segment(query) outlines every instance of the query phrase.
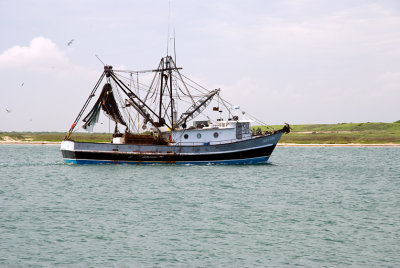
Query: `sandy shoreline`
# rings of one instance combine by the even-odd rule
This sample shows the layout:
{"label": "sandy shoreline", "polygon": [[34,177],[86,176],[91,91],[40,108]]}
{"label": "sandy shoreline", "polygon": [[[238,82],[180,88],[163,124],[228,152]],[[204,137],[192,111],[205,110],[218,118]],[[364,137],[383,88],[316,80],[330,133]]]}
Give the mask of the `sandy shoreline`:
{"label": "sandy shoreline", "polygon": [[[278,143],[277,146],[280,147],[400,147],[400,144],[391,144],[393,143],[385,144],[353,144],[355,143],[347,144],[305,144],[285,143]],[[0,140],[0,145],[4,144],[5,145],[60,145],[61,142],[39,141],[27,141],[9,140],[3,141],[5,140]]]}
{"label": "sandy shoreline", "polygon": [[344,144],[303,144],[285,143],[278,143],[277,146],[280,147],[400,147],[400,144],[395,144],[391,143],[387,144],[360,144],[356,143]]}
{"label": "sandy shoreline", "polygon": [[0,145],[4,144],[5,145],[39,145],[60,145],[61,142],[57,142],[41,141],[0,141]]}

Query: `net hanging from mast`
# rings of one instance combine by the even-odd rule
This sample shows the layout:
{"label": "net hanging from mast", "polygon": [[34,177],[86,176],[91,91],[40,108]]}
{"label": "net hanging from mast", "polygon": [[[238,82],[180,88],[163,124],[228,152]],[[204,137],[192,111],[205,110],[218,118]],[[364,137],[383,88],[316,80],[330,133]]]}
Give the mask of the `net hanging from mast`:
{"label": "net hanging from mast", "polygon": [[84,129],[91,132],[94,126],[98,121],[100,112],[100,108],[106,113],[108,117],[115,122],[120,124],[126,126],[126,123],[122,116],[112,90],[111,84],[107,83],[103,86],[102,91],[98,99],[91,110],[83,120],[85,123],[83,126]]}

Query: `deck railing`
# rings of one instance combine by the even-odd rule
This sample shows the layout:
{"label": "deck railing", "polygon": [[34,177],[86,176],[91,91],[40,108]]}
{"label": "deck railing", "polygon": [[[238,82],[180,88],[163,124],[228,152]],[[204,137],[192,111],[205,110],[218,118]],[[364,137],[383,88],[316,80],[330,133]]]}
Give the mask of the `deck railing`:
{"label": "deck railing", "polygon": [[217,145],[231,143],[239,141],[250,140],[258,137],[260,136],[253,136],[247,139],[231,139],[218,141],[200,142],[178,142],[174,143],[174,145],[179,146],[198,146],[213,145]]}

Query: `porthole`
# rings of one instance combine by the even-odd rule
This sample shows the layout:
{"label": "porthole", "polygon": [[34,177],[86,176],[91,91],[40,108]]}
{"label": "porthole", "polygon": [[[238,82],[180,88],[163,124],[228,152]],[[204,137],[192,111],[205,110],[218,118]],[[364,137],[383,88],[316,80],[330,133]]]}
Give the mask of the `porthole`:
{"label": "porthole", "polygon": [[201,138],[201,134],[199,132],[197,135],[198,140],[199,139]]}
{"label": "porthole", "polygon": [[214,138],[218,138],[219,135],[218,132],[216,132],[213,134]]}
{"label": "porthole", "polygon": [[189,135],[187,134],[185,134],[184,137],[184,139],[188,139]]}

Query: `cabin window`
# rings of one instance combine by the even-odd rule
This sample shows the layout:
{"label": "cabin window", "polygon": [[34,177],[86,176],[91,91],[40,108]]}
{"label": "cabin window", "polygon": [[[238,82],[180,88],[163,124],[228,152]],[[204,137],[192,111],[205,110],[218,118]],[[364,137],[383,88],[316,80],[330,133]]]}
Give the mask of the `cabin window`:
{"label": "cabin window", "polygon": [[251,130],[250,131],[250,126],[248,122],[244,122],[246,123],[243,123],[243,133],[245,134],[249,134]]}
{"label": "cabin window", "polygon": [[213,134],[214,138],[218,138],[219,135],[218,132],[216,132]]}
{"label": "cabin window", "polygon": [[197,135],[198,140],[199,139],[201,138],[201,134],[199,132]]}
{"label": "cabin window", "polygon": [[184,137],[184,139],[188,139],[189,135],[187,134],[185,134]]}

